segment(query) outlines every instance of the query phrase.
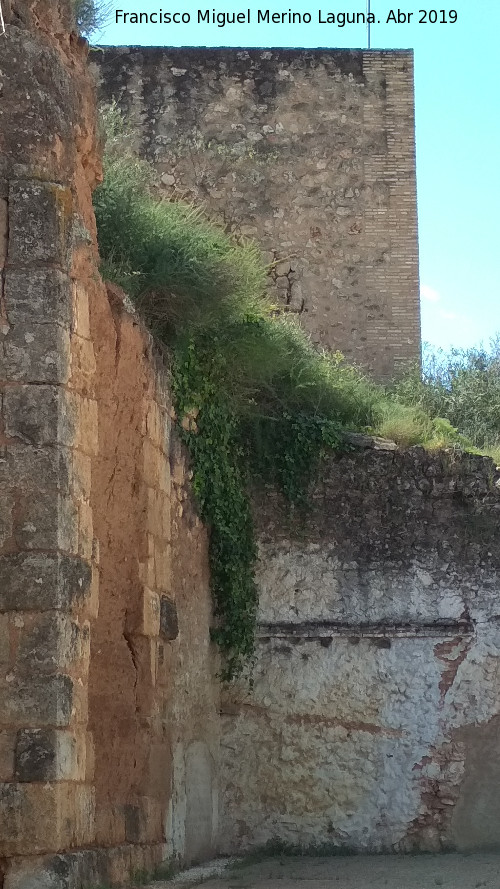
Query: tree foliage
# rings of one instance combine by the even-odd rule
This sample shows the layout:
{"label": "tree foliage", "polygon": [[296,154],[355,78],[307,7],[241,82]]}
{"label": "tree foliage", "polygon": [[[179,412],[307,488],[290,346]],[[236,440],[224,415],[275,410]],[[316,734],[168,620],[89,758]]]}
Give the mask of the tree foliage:
{"label": "tree foliage", "polygon": [[453,349],[449,351],[425,349],[422,375],[416,367],[393,388],[394,395],[407,404],[419,407],[429,415],[445,418],[478,448],[497,457],[500,446],[500,334],[490,341],[489,347],[482,346],[466,349]]}
{"label": "tree foliage", "polygon": [[89,40],[95,34],[102,30],[109,20],[113,7],[111,2],[103,2],[103,0],[72,0],[76,28],[79,34]]}

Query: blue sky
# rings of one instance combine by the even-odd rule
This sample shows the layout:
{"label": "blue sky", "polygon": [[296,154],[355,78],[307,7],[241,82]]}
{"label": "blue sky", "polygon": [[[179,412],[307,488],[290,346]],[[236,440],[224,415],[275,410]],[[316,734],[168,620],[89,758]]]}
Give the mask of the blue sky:
{"label": "blue sky", "polygon": [[[414,0],[393,4],[388,0],[371,0],[371,8],[377,19],[371,34],[371,48],[413,48],[415,52],[415,76],[418,196],[423,340],[444,348],[469,346],[488,341],[500,328],[500,287],[498,274],[500,251],[500,100],[498,65],[500,33],[500,0],[447,0],[447,4]],[[112,2],[111,22],[95,41],[104,44],[156,45],[358,47],[367,47],[366,26],[353,24],[335,25],[317,24],[318,12],[366,12],[366,0],[318,0],[314,7],[310,4],[282,5],[251,2],[211,5],[210,10],[237,12],[251,8],[255,20],[257,10],[311,12],[312,24],[239,24],[220,27],[196,24],[197,9],[209,8],[202,3],[175,4],[172,0],[121,0]],[[181,11],[191,13],[192,22],[185,25],[114,25],[115,7],[127,12]],[[390,11],[413,14],[409,23],[386,23]],[[438,14],[438,23],[420,23],[421,11],[435,9]],[[449,10],[457,12],[457,22],[451,24]],[[443,7],[448,23],[440,22]]]}

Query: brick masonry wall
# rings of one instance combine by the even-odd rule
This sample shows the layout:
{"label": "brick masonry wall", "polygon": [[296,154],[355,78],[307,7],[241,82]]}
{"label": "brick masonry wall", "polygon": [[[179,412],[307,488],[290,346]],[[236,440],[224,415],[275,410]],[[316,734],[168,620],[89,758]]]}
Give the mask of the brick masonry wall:
{"label": "brick masonry wall", "polygon": [[257,656],[252,690],[243,681],[225,692],[222,708],[222,834],[227,849],[240,849],[278,838],[289,843],[364,851],[436,851],[453,848],[464,850],[498,847],[500,842],[498,790],[499,779],[500,697],[499,693],[500,641],[497,591],[500,578],[500,474],[488,459],[470,456],[431,455],[414,448],[406,453],[370,451],[345,455],[325,466],[306,515],[294,515],[271,493],[256,500],[255,513],[260,539],[259,587],[260,602]]}
{"label": "brick masonry wall", "polygon": [[193,200],[234,234],[254,238],[262,246],[270,266],[269,288],[273,299],[285,310],[296,313],[316,344],[343,351],[349,359],[366,367],[379,379],[390,377],[409,361],[419,359],[420,341],[412,52],[385,51],[110,48],[92,54],[103,100],[116,100],[136,134],[136,149],[155,164],[164,196]]}

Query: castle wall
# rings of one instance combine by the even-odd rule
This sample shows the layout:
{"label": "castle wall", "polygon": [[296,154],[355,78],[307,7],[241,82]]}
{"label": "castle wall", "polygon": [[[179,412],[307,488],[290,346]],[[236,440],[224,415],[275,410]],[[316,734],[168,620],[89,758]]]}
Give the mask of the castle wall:
{"label": "castle wall", "polygon": [[[93,92],[83,43],[70,33],[69,4],[40,0],[10,0],[0,62],[2,76],[0,166],[0,883],[6,889],[73,889],[125,881],[133,871],[151,871],[164,857],[192,861],[211,856],[220,846],[231,852],[277,837],[288,842],[365,850],[467,849],[499,845],[500,642],[498,614],[500,477],[491,461],[477,456],[355,449],[326,463],[305,515],[293,511],[268,490],[254,498],[259,544],[260,615],[253,687],[242,680],[225,688],[220,716],[217,656],[211,644],[207,532],[196,515],[187,460],[176,438],[167,371],[139,317],[118,289],[104,286],[99,276],[91,189],[99,179]],[[258,91],[258,108],[280,102],[279,79],[307,95],[309,71],[347,96],[370,83],[366,67],[403,62],[394,54],[326,53],[268,53],[230,55],[242,68],[226,98]],[[223,55],[214,54],[215,81],[205,78],[218,95]],[[381,97],[391,95],[391,76],[377,87]],[[241,175],[256,158],[244,149]],[[169,70],[168,77],[192,78],[185,69]],[[283,71],[298,74],[292,85]]]}
{"label": "castle wall", "polygon": [[295,845],[362,851],[436,851],[449,848],[474,849],[499,846],[498,767],[500,712],[500,640],[498,611],[500,476],[488,459],[434,455],[415,449],[406,453],[376,451],[344,456],[328,465],[305,516],[293,517],[280,501],[270,495],[257,499],[255,512],[260,538],[258,647],[252,689],[243,681],[226,690],[222,706],[222,835],[227,849],[248,848],[276,838]]}
{"label": "castle wall", "polygon": [[[99,577],[99,611],[90,628],[89,726],[93,739],[95,763],[95,845],[142,845],[147,863],[151,843],[161,858],[195,861],[214,852],[217,831],[218,697],[215,653],[209,639],[211,612],[206,531],[196,515],[184,455],[173,430],[171,401],[165,367],[142,323],[117,289],[108,285],[107,299],[92,299],[77,315],[87,327],[96,411],[96,447],[88,467],[91,484],[89,500],[93,518],[90,540]],[[135,868],[125,863],[122,878]]]}
{"label": "castle wall", "polygon": [[209,640],[210,604],[206,534],[194,512],[183,455],[173,433],[167,374],[138,318],[115,291],[107,292],[99,277],[91,190],[100,176],[95,127],[95,95],[86,64],[87,48],[71,31],[69,2],[14,0],[5,9],[7,30],[1,51],[0,237],[0,884],[7,889],[71,889],[126,880],[133,871],[149,871],[165,857],[194,860],[213,851],[217,826],[217,666]]}
{"label": "castle wall", "polygon": [[347,358],[370,369],[380,380],[394,375],[406,362],[419,359],[420,343],[413,81],[413,56],[409,51],[179,49],[142,47],[98,49],[92,56],[104,101],[116,100],[136,135],[136,148],[157,167],[161,192],[164,196],[195,201],[234,235],[253,238],[262,246],[270,266],[270,295],[283,310],[297,313],[316,344],[344,352]]}

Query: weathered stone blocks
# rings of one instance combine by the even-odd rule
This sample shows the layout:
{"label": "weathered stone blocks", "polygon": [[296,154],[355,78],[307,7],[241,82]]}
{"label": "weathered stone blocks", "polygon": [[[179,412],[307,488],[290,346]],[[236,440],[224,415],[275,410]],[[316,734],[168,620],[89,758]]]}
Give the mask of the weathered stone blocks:
{"label": "weathered stone blocks", "polygon": [[18,731],[15,746],[15,779],[20,782],[40,782],[64,780],[75,781],[85,781],[86,775],[86,737],[84,733],[78,733],[50,728],[44,729],[22,729]]}
{"label": "weathered stone blocks", "polygon": [[73,557],[60,553],[35,553],[25,552],[0,556],[0,611],[48,611],[53,609],[69,611],[76,605],[80,605],[90,593],[91,569],[87,561],[77,557]]}
{"label": "weathered stone blocks", "polygon": [[131,873],[152,872],[164,857],[164,847],[162,843],[139,845],[117,845],[105,848],[66,852],[62,854],[16,860],[5,879],[5,889],[77,889],[100,885],[122,885],[128,883]]}
{"label": "weathered stone blocks", "polygon": [[72,309],[70,295],[71,283],[67,275],[58,269],[48,268],[18,268],[10,266],[5,276],[5,298],[9,321],[12,326],[24,326],[26,332],[29,333],[31,324],[56,325],[69,328],[72,318]]}
{"label": "weathered stone blocks", "polygon": [[41,727],[48,725],[65,727],[70,724],[72,717],[72,711],[77,702],[78,690],[70,676],[61,675],[33,676],[23,678],[9,677],[10,681],[4,683],[2,689],[3,708],[0,712],[0,726],[14,726]]}
{"label": "weathered stone blocks", "polygon": [[9,190],[9,261],[15,265],[31,265],[37,262],[53,263],[63,266],[67,265],[69,241],[71,230],[73,207],[73,197],[70,189],[57,184],[38,181],[31,179],[11,182]]}
{"label": "weathered stone blocks", "polygon": [[69,411],[62,409],[67,394],[58,386],[34,385],[24,385],[16,387],[9,387],[4,394],[4,410],[5,432],[8,436],[36,446],[52,444],[72,445],[75,433],[74,420]]}
{"label": "weathered stone blocks", "polygon": [[34,855],[59,849],[85,845],[91,840],[94,805],[92,790],[84,785],[69,782],[43,783],[6,783],[0,784],[0,835],[2,839],[2,850],[6,856],[25,855],[27,849]]}
{"label": "weathered stone blocks", "polygon": [[[93,408],[88,402],[93,365],[91,343],[83,338],[70,367],[71,334],[78,325],[88,334],[88,306],[73,305],[71,276],[79,276],[83,293],[85,280],[95,272],[96,260],[88,233],[93,224],[90,189],[98,167],[93,140],[92,88],[86,75],[84,45],[69,38],[69,5],[37,0],[36,6],[13,1],[7,5],[17,21],[0,60],[2,87],[2,139],[0,197],[0,267],[3,271],[0,309],[1,430],[5,438],[0,453],[0,781],[0,883],[11,879],[16,887],[69,885],[54,868],[16,868],[16,874],[4,862],[7,857],[33,855],[90,844],[94,837],[92,738],[87,732],[87,681],[90,647],[88,616],[96,607],[92,569],[92,520],[89,503],[91,475],[84,455],[72,459],[75,442],[95,453],[96,427],[89,423]],[[66,391],[72,368],[83,384],[80,396]],[[73,81],[77,71],[81,77],[77,90]]]}

